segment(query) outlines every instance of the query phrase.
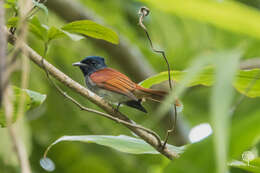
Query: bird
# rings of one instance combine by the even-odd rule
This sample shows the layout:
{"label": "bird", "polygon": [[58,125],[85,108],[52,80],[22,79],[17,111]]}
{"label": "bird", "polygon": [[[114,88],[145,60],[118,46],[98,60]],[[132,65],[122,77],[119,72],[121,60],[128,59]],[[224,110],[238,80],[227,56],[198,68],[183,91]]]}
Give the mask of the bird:
{"label": "bird", "polygon": [[151,100],[157,102],[161,102],[168,93],[165,91],[158,90],[145,88],[139,85],[134,82],[124,74],[114,69],[107,66],[103,57],[97,56],[88,56],[79,62],[73,63],[73,66],[78,66],[84,75],[85,81],[87,88],[110,103],[117,104],[117,111],[122,103],[123,104],[141,111],[147,114],[147,110],[141,105],[142,101],[146,100]]}

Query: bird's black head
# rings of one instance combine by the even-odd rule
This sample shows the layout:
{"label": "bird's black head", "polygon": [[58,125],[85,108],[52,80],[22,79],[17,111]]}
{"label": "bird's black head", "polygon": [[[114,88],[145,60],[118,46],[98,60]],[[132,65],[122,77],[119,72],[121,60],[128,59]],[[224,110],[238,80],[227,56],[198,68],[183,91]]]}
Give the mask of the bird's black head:
{"label": "bird's black head", "polygon": [[105,63],[104,58],[97,56],[89,56],[87,57],[81,61],[79,62],[74,63],[73,65],[75,66],[79,66],[84,75],[84,76],[89,75],[98,70],[107,67]]}

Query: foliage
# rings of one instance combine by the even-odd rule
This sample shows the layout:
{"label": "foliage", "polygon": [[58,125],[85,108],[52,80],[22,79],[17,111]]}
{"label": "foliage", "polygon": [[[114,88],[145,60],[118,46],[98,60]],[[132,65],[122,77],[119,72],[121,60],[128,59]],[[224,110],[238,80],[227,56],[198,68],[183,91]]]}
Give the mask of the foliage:
{"label": "foliage", "polygon": [[[260,81],[258,80],[260,76],[260,70],[258,69],[251,69],[249,70],[239,70],[237,74],[233,83],[233,86],[242,94],[244,94],[249,97],[259,97],[260,95],[259,89],[260,85]],[[201,73],[193,79],[187,84],[187,87],[191,87],[199,85],[207,86],[211,86],[215,84],[214,77],[214,68],[212,67],[205,67],[207,68],[203,69]],[[166,71],[167,72],[162,72],[155,75],[146,79],[140,83],[143,86],[147,88],[151,87],[152,85],[159,84],[167,80],[168,80],[168,72]],[[171,71],[171,78],[178,83],[189,71]],[[250,87],[250,90],[247,89]]]}
{"label": "foliage", "polygon": [[[24,93],[25,95],[25,102],[24,107],[25,105],[25,111],[35,108],[39,106],[45,101],[46,97],[46,95],[43,95],[37,92],[26,89],[21,89],[17,87],[13,86],[12,88],[13,92],[13,96],[14,95],[12,100],[14,109],[12,120],[14,123],[18,118],[19,104],[20,98],[21,98]],[[0,123],[1,127],[5,127],[6,125],[6,121],[4,113],[4,108],[1,108],[0,111]]]}
{"label": "foliage", "polygon": [[[58,143],[64,141],[77,141],[89,143],[95,143],[100,145],[107,146],[119,151],[131,154],[159,154],[159,152],[149,145],[142,140],[137,138],[135,138],[128,136],[123,135],[117,136],[94,135],[93,135],[89,135],[85,136],[64,136],[58,139],[51,144],[48,148],[47,152],[52,147]],[[184,149],[184,147],[177,147],[170,145],[168,145],[169,149],[178,154],[182,153]]]}
{"label": "foliage", "polygon": [[[44,151],[51,141],[57,139],[51,146],[63,141],[78,141],[90,143],[86,145],[70,142],[55,146],[49,156],[54,162],[56,166],[55,172],[81,172],[85,170],[92,172],[174,172],[178,173],[185,172],[201,173],[216,172],[260,172],[259,156],[257,155],[252,159],[247,160],[243,159],[243,153],[254,148],[260,150],[259,142],[260,136],[259,120],[260,73],[259,68],[246,70],[238,70],[239,59],[243,60],[260,56],[259,45],[260,41],[259,22],[260,17],[259,6],[248,1],[187,0],[139,1],[122,1],[118,0],[106,1],[81,1],[82,9],[86,7],[96,12],[97,18],[103,18],[103,26],[90,20],[80,20],[67,23],[54,14],[56,8],[50,8],[34,0],[35,7],[42,10],[28,19],[29,29],[29,45],[41,55],[45,48],[43,44],[49,46],[48,56],[52,64],[59,67],[62,71],[78,81],[82,81],[80,73],[72,68],[71,64],[85,56],[94,55],[101,55],[106,57],[109,66],[119,69],[127,74],[120,57],[111,57],[110,51],[104,51],[103,46],[117,46],[119,42],[118,34],[124,36],[128,39],[129,49],[133,51],[137,47],[155,70],[162,71],[142,81],[141,85],[148,88],[155,85],[160,88],[164,86],[163,82],[168,80],[166,69],[163,59],[155,54],[148,48],[147,39],[145,35],[138,25],[137,11],[141,6],[146,5],[151,9],[151,15],[144,21],[156,47],[160,47],[166,50],[166,54],[171,66],[171,78],[177,82],[175,90],[159,107],[145,103],[149,111],[149,116],[145,116],[141,113],[126,107],[119,108],[132,119],[141,124],[149,121],[148,126],[157,132],[163,137],[169,125],[164,113],[168,110],[176,95],[180,97],[184,107],[180,120],[181,128],[170,137],[169,148],[180,153],[181,157],[171,162],[167,160],[149,145],[137,137],[125,136],[129,131],[121,126],[107,120],[79,110],[61,96],[48,82],[42,72],[32,64],[31,68],[29,88],[48,94],[48,100],[42,105],[46,96],[30,90],[23,90],[13,87],[14,99],[14,122],[17,118],[17,111],[21,93],[26,93],[26,108],[27,114],[19,119],[28,123],[28,130],[33,137],[23,139],[31,145],[30,162],[34,172],[44,172],[38,164]],[[184,147],[174,147],[183,144],[182,140],[187,138],[187,134],[192,127],[203,122],[209,122],[213,129],[213,134],[200,142],[190,144]],[[19,8],[16,0],[5,0],[7,28],[16,27],[19,21]],[[19,166],[6,158],[6,154],[0,154],[0,170],[4,172],[19,172]],[[10,143],[4,142],[0,147],[0,153],[7,153],[11,152]],[[98,109],[94,105],[68,91],[66,91],[88,107]],[[11,81],[15,84],[20,84],[19,71],[13,74]],[[3,110],[0,110],[0,125],[5,126]],[[101,42],[94,42],[86,37],[101,39]],[[0,132],[5,140],[8,134]],[[102,40],[109,42],[113,44],[104,44]],[[95,143],[109,148],[99,146],[91,143]],[[67,11],[68,15],[74,15]],[[234,92],[234,88],[239,92]]]}

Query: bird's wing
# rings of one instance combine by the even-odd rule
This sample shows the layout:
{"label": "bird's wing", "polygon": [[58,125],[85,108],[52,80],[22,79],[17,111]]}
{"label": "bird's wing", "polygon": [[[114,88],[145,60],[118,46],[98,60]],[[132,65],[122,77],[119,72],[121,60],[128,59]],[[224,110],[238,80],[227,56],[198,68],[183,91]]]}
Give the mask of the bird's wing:
{"label": "bird's wing", "polygon": [[90,75],[91,80],[97,85],[102,88],[105,89],[118,93],[125,95],[129,97],[134,100],[139,100],[134,96],[133,92],[136,88],[136,84],[123,74],[113,69],[109,68],[105,68],[95,72]]}

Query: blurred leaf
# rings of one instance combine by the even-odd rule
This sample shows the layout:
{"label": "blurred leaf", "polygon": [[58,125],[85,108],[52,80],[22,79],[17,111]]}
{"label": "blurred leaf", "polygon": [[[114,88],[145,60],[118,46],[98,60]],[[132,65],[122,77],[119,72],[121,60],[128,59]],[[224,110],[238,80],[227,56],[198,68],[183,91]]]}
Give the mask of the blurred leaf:
{"label": "blurred leaf", "polygon": [[[202,72],[196,76],[187,83],[187,87],[190,87],[198,85],[211,86],[213,83],[214,70],[212,67],[208,67],[201,70]],[[148,88],[152,86],[153,85],[158,84],[167,80],[168,80],[168,72],[166,71],[167,72],[162,72],[146,79],[140,83],[143,87]],[[180,82],[184,77],[186,75],[190,72],[188,71],[171,71],[171,79],[177,82]]]}
{"label": "blurred leaf", "polygon": [[7,27],[16,27],[19,19],[18,17],[12,17],[8,19],[7,23]]}
{"label": "blurred leaf", "polygon": [[32,1],[34,5],[35,6],[44,11],[47,16],[48,14],[48,10],[46,6],[42,3],[38,2],[35,0]]}
{"label": "blurred leaf", "polygon": [[260,121],[260,111],[257,111],[252,114],[246,116],[242,119],[240,119],[234,122],[232,128],[232,133],[230,137],[230,143],[229,150],[230,154],[230,159],[236,159],[240,156],[242,155],[243,151],[249,149],[257,143],[260,139],[260,125],[259,127]]}
{"label": "blurred leaf", "polygon": [[116,33],[112,30],[94,22],[89,20],[81,20],[73,22],[67,24],[62,27],[63,30],[73,33],[82,34],[86,36],[92,37],[97,39],[101,39],[112,43],[114,44],[118,44],[119,40],[119,39]]}
{"label": "blurred leaf", "polygon": [[189,146],[181,156],[180,158],[169,163],[169,165],[165,168],[164,173],[174,173],[172,172],[181,173],[208,173],[215,172],[214,152],[213,150],[212,137],[209,137],[204,140],[197,143],[194,143],[190,145]]}
{"label": "blurred leaf", "polygon": [[233,32],[245,34],[256,38],[260,40],[260,23],[256,21],[260,21],[260,14],[257,10],[244,5],[236,1],[221,1],[221,2],[209,0],[184,0],[186,1],[178,0],[165,0],[161,1],[153,0],[142,0],[164,11],[172,13],[178,16],[192,18],[200,21],[209,23],[216,26]]}
{"label": "blurred leaf", "polygon": [[[244,170],[255,173],[260,173],[260,164],[259,162],[255,163],[254,164],[254,160],[252,161],[248,163],[247,163],[240,161],[231,161],[233,162],[229,163],[229,166],[242,169],[243,170]],[[259,159],[260,158],[256,159],[259,160]]]}
{"label": "blurred leaf", "polygon": [[37,37],[43,41],[45,41],[43,42],[47,41],[47,38],[48,28],[47,28],[41,24],[38,18],[37,17],[33,17],[30,22],[29,25],[30,32],[31,32]]}
{"label": "blurred leaf", "polygon": [[15,11],[16,13],[18,9],[17,6],[17,0],[6,0],[4,5],[5,6],[3,7],[8,9],[9,8]]}
{"label": "blurred leaf", "polygon": [[[25,89],[25,90],[15,87],[13,87],[13,96],[14,94],[13,101],[14,111],[12,119],[13,123],[14,122],[17,120],[19,103],[21,95],[24,94],[26,95],[25,102],[24,107],[25,105],[25,111],[27,111],[30,109],[32,109],[42,104],[46,98],[46,95],[43,95],[34,91],[29,90]],[[4,127],[6,126],[6,122],[3,108],[1,108],[0,111],[0,124],[3,128]]]}
{"label": "blurred leaf", "polygon": [[26,89],[24,90],[30,98],[30,104],[29,102],[30,106],[30,109],[32,109],[39,106],[45,101],[46,97],[46,95],[41,94],[37,92]]}
{"label": "blurred leaf", "polygon": [[[140,139],[127,136],[123,135],[117,136],[94,135],[87,135],[85,136],[64,136],[58,139],[50,145],[47,149],[45,153],[47,154],[47,153],[51,148],[51,147],[60,142],[65,141],[77,141],[90,143],[94,143],[105,146],[110,147],[119,151],[132,154],[159,154],[159,152],[157,151],[151,146],[144,141]],[[167,145],[168,149],[172,151],[180,154],[184,151],[184,147],[178,147],[171,145]]]}
{"label": "blurred leaf", "polygon": [[[260,69],[252,69],[250,70],[239,70],[237,76],[236,74],[235,81],[233,82],[233,86],[241,93],[249,97],[260,97]],[[215,73],[214,68],[210,67],[208,67],[203,69],[201,73],[187,83],[187,86],[190,87],[198,85],[208,86],[212,86],[215,82],[213,78]],[[168,80],[168,72],[162,72],[158,74],[146,79],[140,83],[143,87],[149,88],[153,85],[158,84],[164,81]],[[177,82],[180,82],[187,73],[190,73],[187,71],[171,71],[171,78]]]}
{"label": "blurred leaf", "polygon": [[238,54],[228,54],[225,56],[219,57],[216,61],[216,73],[215,77],[216,81],[212,88],[211,105],[211,123],[214,131],[213,136],[214,145],[216,161],[217,168],[216,172],[220,173],[227,172],[227,156],[229,132],[230,118],[230,109],[234,95],[232,85],[232,81],[234,80],[237,70],[239,66],[239,58]]}

